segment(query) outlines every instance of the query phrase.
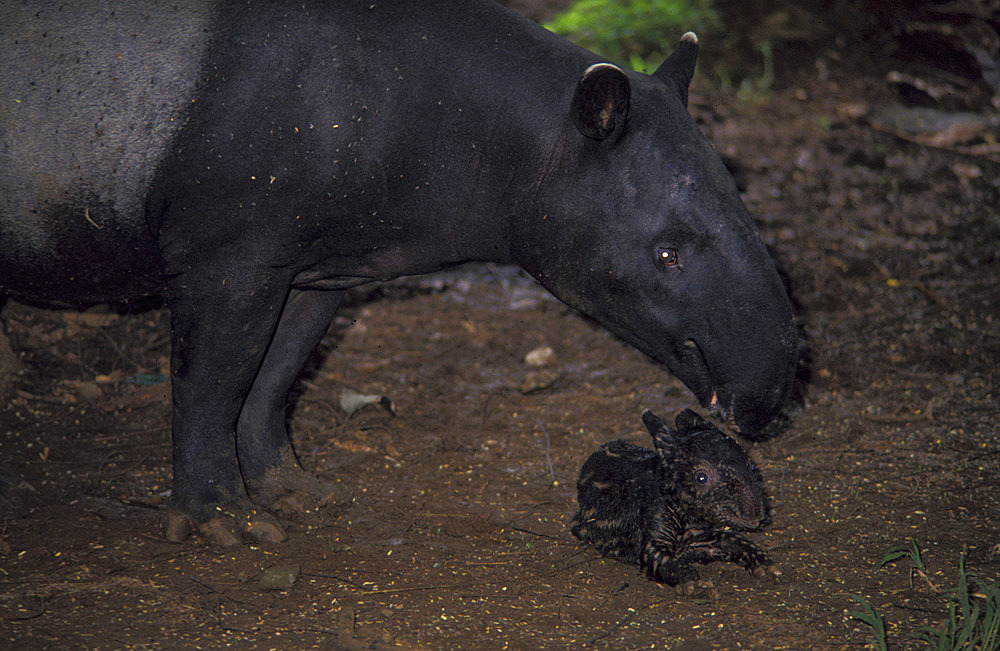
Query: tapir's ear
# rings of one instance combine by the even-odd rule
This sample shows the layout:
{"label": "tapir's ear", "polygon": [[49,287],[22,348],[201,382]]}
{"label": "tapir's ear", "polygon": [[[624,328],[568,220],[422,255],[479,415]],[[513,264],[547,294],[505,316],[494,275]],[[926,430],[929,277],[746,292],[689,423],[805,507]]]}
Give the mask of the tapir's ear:
{"label": "tapir's ear", "polygon": [[571,111],[573,120],[577,128],[584,136],[596,140],[603,140],[620,128],[624,124],[629,108],[631,89],[625,73],[618,67],[608,63],[598,63],[588,67],[578,82],[572,102]]}
{"label": "tapir's ear", "polygon": [[687,106],[688,94],[688,88],[693,77],[698,53],[698,39],[695,33],[687,32],[682,37],[678,47],[661,65],[652,75],[664,81],[671,82],[677,89],[684,105]]}
{"label": "tapir's ear", "polygon": [[670,449],[675,447],[678,434],[670,428],[668,424],[649,410],[645,410],[642,414],[642,420],[653,440],[655,447],[659,450],[663,450]]}
{"label": "tapir's ear", "polygon": [[709,430],[716,429],[712,424],[697,413],[690,409],[685,409],[676,416],[675,421],[675,426],[679,432],[687,432],[691,430]]}

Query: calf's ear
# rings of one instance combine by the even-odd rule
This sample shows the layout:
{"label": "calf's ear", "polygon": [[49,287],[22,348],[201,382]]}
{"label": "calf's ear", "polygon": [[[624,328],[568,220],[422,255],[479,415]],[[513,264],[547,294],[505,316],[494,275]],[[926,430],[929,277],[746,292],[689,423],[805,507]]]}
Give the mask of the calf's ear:
{"label": "calf's ear", "polygon": [[696,412],[690,409],[685,409],[675,417],[675,426],[679,432],[686,432],[692,430],[713,430],[717,429],[713,424],[702,417]]}
{"label": "calf's ear", "polygon": [[624,71],[610,63],[598,63],[589,67],[583,74],[577,84],[572,101],[571,110],[572,119],[580,133],[590,139],[603,140],[623,127],[628,113],[631,93],[630,85]]}
{"label": "calf's ear", "polygon": [[676,88],[685,107],[687,106],[689,86],[694,74],[698,51],[698,39],[695,33],[687,32],[682,37],[679,46],[660,66],[653,74],[653,76],[671,84]]}
{"label": "calf's ear", "polygon": [[663,420],[654,414],[649,410],[645,410],[642,415],[642,420],[653,440],[655,448],[658,450],[664,451],[675,447],[678,434]]}

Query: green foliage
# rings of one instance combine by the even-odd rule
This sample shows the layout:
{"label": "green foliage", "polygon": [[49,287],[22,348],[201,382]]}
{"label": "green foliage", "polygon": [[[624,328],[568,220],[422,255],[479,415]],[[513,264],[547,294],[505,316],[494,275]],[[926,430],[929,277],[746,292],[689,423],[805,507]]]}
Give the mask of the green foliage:
{"label": "green foliage", "polygon": [[694,31],[702,36],[720,28],[721,21],[710,0],[577,0],[564,12],[545,25],[549,29],[613,61],[640,71],[651,72],[672,52],[684,31]]}
{"label": "green foliage", "polygon": [[[959,557],[958,585],[943,592],[947,597],[947,616],[938,627],[924,626],[916,631],[915,636],[926,642],[929,648],[938,651],[992,651],[1000,648],[1000,583],[993,581],[983,581],[965,567],[965,550]],[[890,547],[878,568],[902,559],[909,559],[911,563],[910,580],[916,574],[923,578],[934,592],[940,591],[929,578],[919,547],[911,537],[907,543]],[[886,650],[885,622],[863,596],[850,595],[862,605],[862,610],[847,612],[849,617],[860,620],[872,629],[874,649]]]}
{"label": "green foliage", "polygon": [[888,564],[904,558],[909,559],[912,564],[910,572],[910,587],[913,588],[913,577],[915,574],[925,581],[931,590],[937,592],[939,589],[930,578],[927,572],[927,569],[923,561],[919,547],[912,537],[907,538],[908,543],[893,546],[889,549],[879,565],[879,569]]}
{"label": "green foliage", "polygon": [[890,547],[880,564],[879,569],[902,558],[906,558],[910,559],[916,569],[922,572],[926,573],[926,567],[922,559],[920,549],[912,537],[907,538],[908,543],[901,544]]}
{"label": "green foliage", "polygon": [[862,607],[862,611],[850,611],[847,613],[849,617],[859,620],[868,625],[872,630],[873,637],[872,642],[872,647],[877,651],[888,651],[887,638],[884,619],[880,616],[863,596],[857,595],[850,595],[852,599],[856,600]]}
{"label": "green foliage", "polygon": [[943,623],[937,628],[927,626],[919,628],[917,636],[929,643],[929,648],[939,651],[964,650],[987,650],[1000,648],[1000,585],[996,582],[982,582],[974,573],[965,571],[965,551],[959,559],[959,583],[957,587],[947,590],[948,600],[948,614]]}

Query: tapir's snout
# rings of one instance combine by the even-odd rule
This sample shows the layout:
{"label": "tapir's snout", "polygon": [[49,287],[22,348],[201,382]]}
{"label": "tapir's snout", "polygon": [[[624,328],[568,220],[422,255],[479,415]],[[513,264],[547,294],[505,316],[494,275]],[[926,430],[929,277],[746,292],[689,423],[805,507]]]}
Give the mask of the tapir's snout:
{"label": "tapir's snout", "polygon": [[799,356],[799,338],[788,295],[773,269],[765,266],[758,276],[757,293],[740,295],[718,293],[706,301],[699,302],[688,320],[669,321],[661,339],[636,341],[636,345],[661,362],[690,389],[702,406],[716,414],[744,437],[757,440],[766,437],[764,429],[783,409],[792,393]]}
{"label": "tapir's snout", "polygon": [[742,436],[754,440],[765,438],[763,430],[781,411],[788,401],[792,391],[796,358],[793,354],[784,364],[771,364],[771,373],[752,386],[728,385],[719,387],[709,402],[708,409],[718,409],[725,420],[731,424]]}
{"label": "tapir's snout", "polygon": [[769,437],[764,428],[779,415],[792,394],[799,355],[799,338],[788,296],[783,288],[769,297],[768,309],[762,309],[766,301],[757,296],[758,311],[736,310],[728,313],[718,310],[696,312],[692,320],[669,318],[664,322],[655,321],[655,308],[633,315],[642,328],[633,328],[622,318],[629,313],[621,304],[600,310],[590,303],[588,310],[602,324],[621,338],[668,368],[694,395],[702,406],[717,414],[744,438],[759,440]]}
{"label": "tapir's snout", "polygon": [[704,407],[716,412],[744,437],[756,440],[764,437],[763,429],[777,417],[791,396],[799,354],[799,339],[787,295],[783,292],[774,298],[777,305],[773,312],[761,318],[758,324],[745,324],[731,336],[708,340],[703,347],[699,341],[698,348],[704,368],[694,372],[697,378],[707,377],[707,381],[698,378],[690,387]]}

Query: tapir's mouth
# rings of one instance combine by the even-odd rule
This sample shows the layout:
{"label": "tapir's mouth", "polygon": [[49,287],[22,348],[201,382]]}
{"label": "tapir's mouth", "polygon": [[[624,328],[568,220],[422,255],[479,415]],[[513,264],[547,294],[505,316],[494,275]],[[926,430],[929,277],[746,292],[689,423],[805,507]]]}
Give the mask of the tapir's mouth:
{"label": "tapir's mouth", "polygon": [[699,403],[738,433],[740,429],[735,422],[732,395],[723,386],[717,386],[713,380],[711,368],[701,348],[694,339],[684,341],[678,354],[680,365],[684,372],[681,378],[698,399]]}
{"label": "tapir's mouth", "polygon": [[717,404],[717,395],[712,381],[711,370],[702,350],[695,340],[687,338],[677,352],[680,373],[676,373],[692,392],[703,406],[711,408],[713,403]]}
{"label": "tapir's mouth", "polygon": [[741,428],[735,422],[734,394],[725,384],[717,385],[712,376],[712,370],[702,349],[694,339],[687,339],[679,345],[674,345],[665,360],[663,355],[651,353],[659,347],[651,345],[647,341],[630,333],[618,335],[667,367],[694,395],[700,404],[737,433],[741,433]]}
{"label": "tapir's mouth", "polygon": [[732,396],[723,388],[713,391],[708,407],[711,412],[717,413],[719,418],[726,423],[733,432],[737,433],[741,433],[741,429],[735,419],[735,413]]}

